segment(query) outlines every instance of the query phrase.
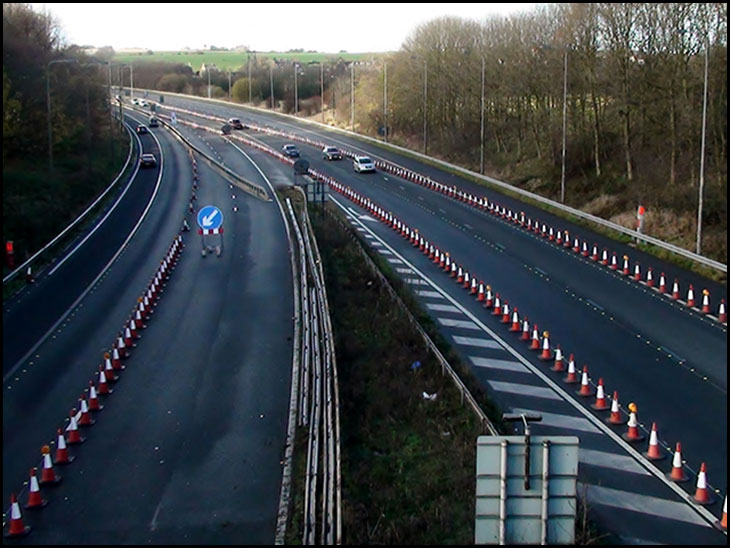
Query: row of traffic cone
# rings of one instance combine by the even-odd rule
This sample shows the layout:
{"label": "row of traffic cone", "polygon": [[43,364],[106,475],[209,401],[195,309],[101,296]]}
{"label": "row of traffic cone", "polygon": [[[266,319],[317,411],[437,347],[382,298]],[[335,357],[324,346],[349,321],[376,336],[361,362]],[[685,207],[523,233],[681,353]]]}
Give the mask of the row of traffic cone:
{"label": "row of traffic cone", "polygon": [[[528,319],[520,320],[517,308],[511,310],[507,301],[502,302],[498,294],[492,294],[492,288],[482,282],[476,283],[476,277],[472,277],[473,282],[465,283],[470,278],[469,273],[459,266],[448,255],[426,240],[422,236],[371,201],[332,179],[326,178],[333,189],[373,214],[420,248],[435,263],[465,288],[477,296],[477,300],[485,303],[485,307],[492,310],[492,315],[501,318],[499,322],[510,326],[508,331],[522,334],[521,338],[529,343],[529,348],[540,352],[538,359],[553,362],[552,371],[561,372],[565,370],[565,359],[559,344],[553,353],[548,331],[543,331],[541,340],[538,326],[534,324],[531,337]],[[591,385],[588,373],[588,367],[584,366],[579,381],[574,357],[571,353],[568,359],[567,376],[563,379],[567,384],[580,383],[580,388],[575,392],[582,397],[595,397],[595,402],[590,406],[597,411],[610,411],[607,423],[617,425],[627,424],[627,431],[621,436],[628,442],[639,442],[645,439],[639,428],[636,404],[632,403],[628,406],[629,413],[628,420],[622,417],[618,400],[618,392],[614,391],[610,406],[607,399],[603,378],[599,379],[596,389]],[[706,469],[704,463],[698,475],[697,488],[693,499],[700,504],[709,504],[715,501],[712,492],[707,486]],[[657,461],[667,457],[659,445],[656,423],[653,423],[648,448],[644,455],[650,460]],[[674,481],[684,481],[688,479],[681,464],[680,447],[678,443],[671,473],[667,476]]]}
{"label": "row of traffic cone", "polygon": [[[138,330],[145,328],[144,322],[150,318],[151,310],[159,298],[161,287],[168,278],[178,259],[183,247],[181,236],[177,236],[161,263],[157,272],[144,295],[138,299],[138,303],[111,351],[103,355],[104,364],[98,367],[98,381],[96,385],[93,380],[89,381],[89,386],[78,399],[78,408],[74,408],[69,412],[68,424],[65,429],[58,428],[57,433],[55,458],[52,459],[50,446],[46,445],[41,449],[42,461],[42,469],[39,481],[36,468],[30,470],[29,488],[27,500],[23,507],[28,510],[42,509],[49,502],[41,496],[41,487],[59,486],[63,477],[55,471],[54,465],[67,465],[73,462],[75,457],[69,453],[69,446],[82,444],[87,440],[81,433],[80,428],[86,428],[96,424],[92,414],[103,410],[99,396],[108,396],[114,391],[108,385],[118,380],[117,373],[125,368],[121,361],[128,356],[132,347],[136,346],[134,340],[140,336]],[[7,531],[3,534],[7,538],[16,538],[30,534],[31,528],[23,524],[21,510],[15,494],[11,494],[11,517]]]}

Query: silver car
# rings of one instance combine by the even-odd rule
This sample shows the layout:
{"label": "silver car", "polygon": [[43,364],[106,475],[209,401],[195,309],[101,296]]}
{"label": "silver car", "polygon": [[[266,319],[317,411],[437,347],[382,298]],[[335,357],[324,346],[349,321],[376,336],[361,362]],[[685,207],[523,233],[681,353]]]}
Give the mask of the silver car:
{"label": "silver car", "polygon": [[354,171],[359,173],[366,172],[375,172],[376,170],[373,160],[368,157],[364,156],[356,156],[353,161],[353,165]]}

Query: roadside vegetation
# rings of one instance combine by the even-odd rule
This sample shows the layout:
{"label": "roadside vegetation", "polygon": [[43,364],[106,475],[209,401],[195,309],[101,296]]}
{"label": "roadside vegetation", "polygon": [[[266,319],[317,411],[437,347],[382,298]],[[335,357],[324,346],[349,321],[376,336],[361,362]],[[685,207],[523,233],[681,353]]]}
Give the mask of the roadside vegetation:
{"label": "roadside vegetation", "polygon": [[[19,264],[45,245],[83,211],[118,174],[128,154],[129,138],[110,117],[107,84],[107,68],[72,47],[64,46],[61,36],[62,30],[49,15],[35,12],[27,4],[3,4],[3,233],[5,241],[14,241],[15,265]],[[49,159],[47,85],[50,89],[53,168]],[[3,272],[8,272],[6,261]]]}

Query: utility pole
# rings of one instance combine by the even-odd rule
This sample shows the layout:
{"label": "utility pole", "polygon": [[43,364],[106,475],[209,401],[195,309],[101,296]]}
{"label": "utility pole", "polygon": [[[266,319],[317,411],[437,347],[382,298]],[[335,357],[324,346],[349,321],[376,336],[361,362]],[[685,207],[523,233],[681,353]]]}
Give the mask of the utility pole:
{"label": "utility pole", "polygon": [[428,87],[427,86],[427,62],[428,61],[424,60],[424,104],[423,108],[424,112],[424,131],[423,129],[424,136],[424,155],[428,154],[427,153],[427,97],[428,99],[427,91]]}
{"label": "utility pole", "polygon": [[697,231],[696,252],[699,256],[701,253],[702,214],[703,210],[703,197],[705,153],[706,129],[707,97],[708,93],[709,48],[709,38],[706,43],[705,61],[704,82],[703,108],[702,121],[701,152],[701,157],[699,181],[698,215],[697,222]]}
{"label": "utility pole", "polygon": [[484,175],[484,148],[485,112],[485,60],[482,56],[481,85],[480,119],[480,174]]}
{"label": "utility pole", "polygon": [[297,116],[298,114],[298,66],[297,62],[294,62],[294,80],[295,102],[295,111],[294,115]]}
{"label": "utility pole", "polygon": [[273,73],[273,65],[274,64],[270,65],[270,88],[271,94],[270,92],[271,98],[271,106],[272,112],[274,109],[274,94]]}
{"label": "utility pole", "polygon": [[324,92],[323,77],[323,71],[324,63],[320,63],[320,74],[321,92],[320,105],[322,116],[322,123],[325,124],[325,115],[323,105]]}
{"label": "utility pole", "polygon": [[354,109],[355,105],[354,86],[354,60],[351,63],[351,106],[350,129],[354,132]]}
{"label": "utility pole", "polygon": [[384,64],[384,139],[387,144],[388,141],[387,115],[387,61]]}
{"label": "utility pole", "polygon": [[567,47],[564,53],[564,79],[563,110],[563,128],[562,151],[562,163],[561,186],[561,203],[565,203],[565,172],[566,150],[567,111],[567,74],[568,52]]}
{"label": "utility pole", "polygon": [[253,103],[252,102],[252,92],[251,71],[251,64],[250,53],[248,56],[248,77],[249,99],[249,104]]}

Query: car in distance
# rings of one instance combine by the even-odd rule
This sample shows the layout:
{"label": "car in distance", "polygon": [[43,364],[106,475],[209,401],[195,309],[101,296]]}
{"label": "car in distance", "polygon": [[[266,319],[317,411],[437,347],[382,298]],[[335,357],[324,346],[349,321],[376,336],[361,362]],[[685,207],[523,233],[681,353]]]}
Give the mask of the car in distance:
{"label": "car in distance", "polygon": [[154,117],[150,117],[149,121],[148,123],[149,127],[159,127],[159,123],[158,119]]}
{"label": "car in distance", "polygon": [[136,133],[139,135],[150,133],[147,127],[143,125],[138,125],[136,129]]}
{"label": "car in distance", "polygon": [[142,107],[147,107],[149,106],[147,101],[143,99],[140,99],[138,104]]}
{"label": "car in distance", "polygon": [[227,124],[231,126],[233,129],[240,130],[244,129],[244,127],[240,119],[236,118],[230,118],[227,122]]}
{"label": "car in distance", "polygon": [[287,144],[282,147],[283,154],[289,157],[297,157],[301,156],[296,146],[292,144]]}
{"label": "car in distance", "polygon": [[140,162],[140,167],[156,167],[156,159],[154,155],[150,153],[146,153],[141,155]]}
{"label": "car in distance", "polygon": [[353,167],[355,171],[359,173],[366,172],[375,172],[375,165],[372,159],[368,157],[364,156],[356,156],[353,161]]}
{"label": "car in distance", "polygon": [[323,148],[322,153],[323,159],[328,160],[341,160],[342,158],[341,152],[335,147],[331,146],[327,146]]}

